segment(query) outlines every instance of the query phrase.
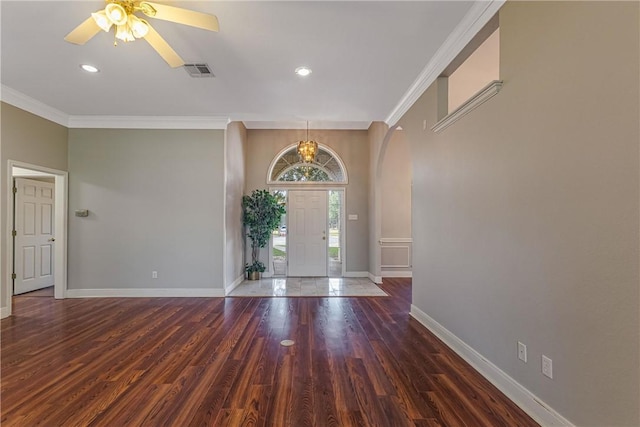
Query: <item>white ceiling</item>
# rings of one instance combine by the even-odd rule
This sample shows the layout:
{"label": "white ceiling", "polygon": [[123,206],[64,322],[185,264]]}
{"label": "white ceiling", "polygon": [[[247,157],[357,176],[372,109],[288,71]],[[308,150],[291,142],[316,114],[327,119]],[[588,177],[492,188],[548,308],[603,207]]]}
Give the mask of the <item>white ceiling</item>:
{"label": "white ceiling", "polygon": [[[440,47],[468,21],[473,2],[461,1],[285,1],[281,2],[265,1],[173,1],[165,3],[217,15],[221,32],[216,33],[172,23],[148,19],[154,27],[187,62],[207,62],[217,77],[193,79],[181,68],[171,69],[145,41],[113,44],[113,33],[101,32],[84,46],[69,44],[62,38],[94,11],[104,8],[104,1],[13,1],[1,0],[1,82],[5,91],[31,98],[76,119],[88,116],[120,116],[218,117],[244,121],[252,127],[275,127],[274,123],[303,124],[306,119],[317,124],[330,122],[336,127],[367,126],[370,121],[384,121],[395,111],[419,76],[428,69]],[[294,74],[294,69],[302,64],[313,69],[311,76],[302,78]],[[90,75],[78,67],[84,63],[96,65],[102,72]]]}

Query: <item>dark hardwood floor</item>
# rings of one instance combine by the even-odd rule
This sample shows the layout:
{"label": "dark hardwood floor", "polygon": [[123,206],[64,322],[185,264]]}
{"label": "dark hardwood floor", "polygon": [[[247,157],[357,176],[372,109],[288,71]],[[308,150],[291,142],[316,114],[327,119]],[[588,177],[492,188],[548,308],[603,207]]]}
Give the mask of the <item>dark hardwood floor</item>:
{"label": "dark hardwood floor", "polygon": [[27,296],[30,297],[54,297],[54,288],[55,287],[52,286],[30,292],[20,295],[25,297]]}
{"label": "dark hardwood floor", "polygon": [[[382,287],[390,297],[368,298],[113,298],[59,300],[27,296],[14,298],[14,316],[1,321],[1,426],[160,426],[363,426],[527,426],[538,425],[409,315],[411,288],[410,279],[386,279]],[[286,348],[279,343],[285,339],[295,340],[295,345]]]}

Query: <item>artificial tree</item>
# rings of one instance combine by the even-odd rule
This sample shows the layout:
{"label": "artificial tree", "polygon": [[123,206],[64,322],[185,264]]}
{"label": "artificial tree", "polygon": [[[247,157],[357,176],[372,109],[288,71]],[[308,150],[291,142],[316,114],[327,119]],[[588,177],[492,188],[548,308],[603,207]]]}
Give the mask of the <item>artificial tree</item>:
{"label": "artificial tree", "polygon": [[281,217],[285,213],[285,209],[276,196],[265,190],[255,190],[249,195],[244,195],[242,199],[243,217],[243,224],[245,227],[247,237],[251,240],[251,264],[247,263],[244,269],[250,274],[256,272],[265,272],[265,265],[259,261],[259,252],[260,248],[266,247],[273,232],[280,225]]}

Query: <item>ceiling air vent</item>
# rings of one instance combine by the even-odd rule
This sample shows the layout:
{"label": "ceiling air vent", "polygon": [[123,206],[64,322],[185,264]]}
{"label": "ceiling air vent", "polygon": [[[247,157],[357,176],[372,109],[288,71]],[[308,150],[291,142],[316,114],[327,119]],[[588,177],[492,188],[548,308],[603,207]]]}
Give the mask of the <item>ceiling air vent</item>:
{"label": "ceiling air vent", "polygon": [[208,77],[215,77],[215,76],[207,64],[203,63],[196,64],[185,64],[184,67],[190,76],[195,78]]}

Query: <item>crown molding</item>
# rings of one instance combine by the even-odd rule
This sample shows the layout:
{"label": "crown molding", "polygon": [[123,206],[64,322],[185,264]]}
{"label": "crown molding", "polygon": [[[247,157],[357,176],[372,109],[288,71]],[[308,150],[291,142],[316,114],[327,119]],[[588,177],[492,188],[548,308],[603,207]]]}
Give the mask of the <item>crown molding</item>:
{"label": "crown molding", "polygon": [[69,117],[67,114],[13,89],[4,85],[0,85],[0,99],[6,103],[53,122],[63,126],[68,127]]}
{"label": "crown molding", "polygon": [[[372,122],[370,121],[309,121],[309,129],[318,130],[367,130],[370,126]],[[306,129],[306,121],[258,121],[244,120],[243,123],[247,129],[260,130],[281,130]]]}
{"label": "crown molding", "polygon": [[388,116],[385,121],[390,127],[396,124],[409,109],[471,40],[487,23],[498,11],[507,0],[483,0],[476,2],[458,25],[437,51],[433,57],[425,67],[397,105]]}
{"label": "crown molding", "polygon": [[1,85],[0,100],[28,112],[66,127],[71,128],[108,128],[131,129],[204,129],[225,130],[229,121],[229,117],[219,116],[91,116],[69,115],[24,94],[5,85]]}
{"label": "crown molding", "polygon": [[434,132],[438,133],[445,129],[487,101],[498,93],[501,89],[503,85],[503,81],[495,80],[490,83],[473,96],[454,111],[443,118],[439,121],[431,128]]}
{"label": "crown molding", "polygon": [[206,129],[225,130],[229,121],[228,117],[218,116],[87,116],[69,115],[24,94],[5,85],[1,85],[0,100],[28,112],[66,127],[71,128],[109,128],[132,129]]}
{"label": "crown molding", "polygon": [[204,129],[225,130],[229,121],[228,117],[218,116],[69,116],[68,128],[136,129]]}

